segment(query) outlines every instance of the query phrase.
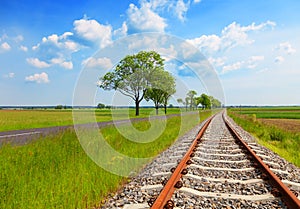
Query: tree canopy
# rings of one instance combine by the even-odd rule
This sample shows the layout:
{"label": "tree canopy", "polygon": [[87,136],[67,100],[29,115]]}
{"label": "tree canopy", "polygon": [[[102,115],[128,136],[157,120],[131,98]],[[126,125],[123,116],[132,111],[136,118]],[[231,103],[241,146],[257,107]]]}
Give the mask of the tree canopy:
{"label": "tree canopy", "polygon": [[130,97],[135,101],[136,111],[136,115],[139,115],[139,103],[143,100],[148,89],[151,89],[151,87],[156,86],[155,82],[156,75],[164,70],[164,61],[159,54],[154,51],[140,51],[139,53],[132,55],[128,55],[120,61],[113,71],[107,73],[102,77],[100,79],[100,83],[99,87],[105,90],[116,90],[126,96]]}
{"label": "tree canopy", "polygon": [[168,72],[163,70],[158,70],[154,72],[153,73],[151,77],[151,87],[146,91],[145,98],[147,101],[152,100],[154,103],[156,111],[156,114],[158,114],[158,109],[160,105],[163,105],[165,109],[165,113],[170,96],[176,92],[176,86],[174,77]]}

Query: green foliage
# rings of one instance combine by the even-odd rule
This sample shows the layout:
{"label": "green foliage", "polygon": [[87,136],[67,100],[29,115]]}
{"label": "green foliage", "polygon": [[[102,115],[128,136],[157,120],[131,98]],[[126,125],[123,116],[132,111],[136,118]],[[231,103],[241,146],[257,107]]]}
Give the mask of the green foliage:
{"label": "green foliage", "polygon": [[55,106],[54,110],[55,109],[63,109],[63,105],[59,105]]}
{"label": "green foliage", "polygon": [[164,105],[165,109],[165,114],[166,112],[166,107],[169,99],[171,95],[173,95],[176,91],[176,86],[174,77],[168,72],[163,70],[157,70],[151,74],[151,79],[150,84],[151,82],[151,87],[147,89],[146,93],[145,94],[145,98],[147,101],[152,100],[154,103],[156,110],[156,114],[158,114],[158,109],[160,105]]}
{"label": "green foliage", "polygon": [[190,90],[187,94],[187,98],[189,98],[185,101],[188,101],[190,106],[190,110],[192,110],[195,105],[194,97],[197,95],[197,92],[193,90]]}
{"label": "green foliage", "polygon": [[128,55],[120,61],[116,67],[113,72],[106,73],[103,77],[100,78],[100,83],[99,87],[105,90],[117,90],[122,93],[122,94],[131,98],[135,101],[136,109],[136,115],[139,115],[139,104],[143,99],[147,89],[151,87],[151,77],[154,72],[159,70],[163,70],[164,66],[163,60],[159,54],[154,51],[140,51],[139,53],[132,55]]}
{"label": "green foliage", "polygon": [[102,103],[98,103],[97,108],[102,109],[106,107],[105,104]]}

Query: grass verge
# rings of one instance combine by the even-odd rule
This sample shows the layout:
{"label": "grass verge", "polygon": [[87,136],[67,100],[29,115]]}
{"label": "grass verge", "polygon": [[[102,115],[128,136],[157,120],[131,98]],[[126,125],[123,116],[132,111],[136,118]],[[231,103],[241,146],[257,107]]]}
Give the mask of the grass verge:
{"label": "grass verge", "polygon": [[[97,207],[100,203],[108,194],[117,190],[128,179],[108,172],[98,166],[86,155],[81,146],[73,129],[69,129],[54,136],[49,136],[45,138],[24,146],[15,146],[5,145],[0,150],[0,208],[12,209],[13,208],[86,208]],[[189,123],[184,124],[182,132],[179,131],[180,117],[175,117],[167,119],[167,125],[165,130],[155,142],[139,146],[131,142],[122,136],[117,134],[113,127],[107,127],[100,130],[110,144],[117,150],[128,155],[143,157],[154,156],[164,150],[172,144],[179,134],[181,134],[189,130],[200,122],[193,116],[187,115]],[[149,126],[148,122],[144,121],[133,124],[139,130],[147,130]],[[204,112],[200,114],[202,120],[210,116],[211,112]]]}
{"label": "grass verge", "polygon": [[257,121],[255,115],[241,115],[236,113],[232,111],[228,111],[228,115],[239,125],[245,130],[255,136],[259,144],[263,145],[276,153],[288,161],[294,164],[300,168],[300,157],[299,153],[300,145],[300,133],[295,133],[283,130],[277,127],[261,123],[261,122]]}

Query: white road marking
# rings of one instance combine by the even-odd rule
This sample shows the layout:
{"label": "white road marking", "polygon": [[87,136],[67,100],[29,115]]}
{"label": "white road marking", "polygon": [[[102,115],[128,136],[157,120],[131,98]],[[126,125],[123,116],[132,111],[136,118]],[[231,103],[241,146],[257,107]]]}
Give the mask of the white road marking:
{"label": "white road marking", "polygon": [[42,132],[34,131],[36,132],[29,132],[17,134],[5,135],[0,136],[0,138],[6,138],[18,136],[27,135],[29,135],[38,134]]}

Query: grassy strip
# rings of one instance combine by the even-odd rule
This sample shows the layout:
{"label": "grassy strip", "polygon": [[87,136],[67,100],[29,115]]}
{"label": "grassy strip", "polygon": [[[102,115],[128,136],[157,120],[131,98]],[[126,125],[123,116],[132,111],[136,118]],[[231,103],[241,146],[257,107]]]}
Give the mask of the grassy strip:
{"label": "grassy strip", "polygon": [[[73,125],[73,119],[72,110],[65,110],[0,110],[0,131],[19,130],[24,129],[37,128],[58,126],[69,125]],[[135,118],[135,109],[127,109],[116,109],[112,110],[108,109],[81,109],[75,110],[78,118],[76,121],[79,123],[86,123],[93,122],[90,117],[86,117],[88,112],[92,112],[95,113],[96,120],[97,122],[108,121],[112,121],[112,111],[117,119],[125,119],[129,116],[131,118]],[[140,108],[140,117],[147,117],[150,115],[154,115],[154,108]],[[168,108],[167,114],[173,114],[180,113],[180,110],[177,108]],[[165,113],[160,112],[161,115]]]}
{"label": "grassy strip", "polygon": [[299,153],[300,145],[300,133],[294,133],[283,130],[274,126],[267,125],[257,121],[255,116],[249,116],[241,115],[231,111],[228,111],[229,116],[233,118],[235,122],[239,125],[244,129],[256,137],[258,143],[270,149],[288,161],[294,164],[300,168],[300,157]]}
{"label": "grassy strip", "polygon": [[[115,191],[128,179],[110,173],[99,167],[86,155],[81,146],[73,129],[69,129],[54,136],[48,136],[48,137],[25,146],[13,147],[9,145],[3,146],[0,150],[0,208],[89,208],[95,206],[99,206],[100,202],[111,192]],[[122,136],[112,127],[107,127],[101,130],[102,133],[110,144],[117,150],[129,155],[143,157],[154,156],[164,150],[174,142],[178,135],[183,133],[195,126],[198,122],[195,116],[187,115],[189,122],[184,124],[182,132],[179,131],[180,118],[176,117],[168,119],[166,129],[156,141],[148,144],[143,144],[140,146],[129,141]],[[139,130],[147,130],[149,127],[149,123],[144,121],[133,124]],[[209,116],[211,112],[205,112],[200,115],[202,120]]]}

